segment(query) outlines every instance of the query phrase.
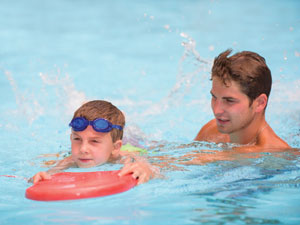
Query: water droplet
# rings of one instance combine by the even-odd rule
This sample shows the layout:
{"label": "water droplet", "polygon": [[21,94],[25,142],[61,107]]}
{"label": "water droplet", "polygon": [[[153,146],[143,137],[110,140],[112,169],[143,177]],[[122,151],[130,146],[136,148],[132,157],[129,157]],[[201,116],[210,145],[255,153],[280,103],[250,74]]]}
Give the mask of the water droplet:
{"label": "water droplet", "polygon": [[210,45],[209,48],[210,51],[214,51],[215,47],[212,45]]}
{"label": "water droplet", "polygon": [[183,32],[181,32],[180,35],[181,37],[188,38],[188,35]]}

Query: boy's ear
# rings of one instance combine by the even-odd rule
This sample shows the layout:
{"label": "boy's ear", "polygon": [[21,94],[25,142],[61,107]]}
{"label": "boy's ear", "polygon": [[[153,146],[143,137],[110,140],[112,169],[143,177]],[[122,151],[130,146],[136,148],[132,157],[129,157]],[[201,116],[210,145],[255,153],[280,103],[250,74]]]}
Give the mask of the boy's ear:
{"label": "boy's ear", "polygon": [[255,99],[256,103],[256,110],[254,111],[259,112],[265,111],[264,110],[267,104],[268,98],[266,95],[266,93],[265,95],[264,93],[260,95]]}
{"label": "boy's ear", "polygon": [[112,152],[112,155],[117,156],[119,155],[120,150],[122,146],[122,140],[117,140],[117,141],[113,143],[113,146],[114,148]]}

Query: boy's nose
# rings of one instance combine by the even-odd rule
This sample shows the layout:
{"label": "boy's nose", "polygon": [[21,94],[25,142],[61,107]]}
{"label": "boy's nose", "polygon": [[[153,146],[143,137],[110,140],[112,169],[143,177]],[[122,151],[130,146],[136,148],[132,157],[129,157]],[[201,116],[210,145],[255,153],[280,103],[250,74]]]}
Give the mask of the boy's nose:
{"label": "boy's nose", "polygon": [[80,152],[83,153],[88,153],[88,147],[86,143],[82,143],[82,145],[80,147]]}

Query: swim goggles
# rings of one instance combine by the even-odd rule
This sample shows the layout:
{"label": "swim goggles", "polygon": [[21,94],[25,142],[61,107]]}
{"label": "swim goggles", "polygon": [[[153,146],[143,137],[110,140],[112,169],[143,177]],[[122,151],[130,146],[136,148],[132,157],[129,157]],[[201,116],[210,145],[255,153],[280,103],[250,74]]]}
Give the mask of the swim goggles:
{"label": "swim goggles", "polygon": [[88,125],[91,125],[95,131],[100,132],[108,132],[112,130],[114,128],[121,130],[123,129],[122,126],[116,125],[114,125],[107,120],[102,118],[98,118],[92,121],[90,121],[82,117],[76,117],[70,122],[69,126],[75,131],[82,131],[86,129]]}

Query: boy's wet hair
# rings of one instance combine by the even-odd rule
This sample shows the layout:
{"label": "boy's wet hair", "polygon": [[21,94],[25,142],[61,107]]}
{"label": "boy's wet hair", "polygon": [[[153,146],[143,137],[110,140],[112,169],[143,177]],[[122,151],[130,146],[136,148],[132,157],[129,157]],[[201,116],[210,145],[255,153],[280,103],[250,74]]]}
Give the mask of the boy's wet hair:
{"label": "boy's wet hair", "polygon": [[123,136],[123,130],[125,125],[125,117],[123,113],[115,106],[111,103],[103,100],[94,100],[86,103],[76,110],[74,114],[73,119],[76,117],[83,117],[90,121],[94,120],[98,118],[103,118],[111,122],[112,124],[122,126],[123,128],[122,130],[117,129],[113,129],[110,131],[113,143],[118,140],[122,140]]}
{"label": "boy's wet hair", "polygon": [[249,97],[250,101],[250,105],[259,95],[263,93],[269,96],[271,90],[272,82],[271,72],[266,64],[265,59],[256,53],[248,51],[239,52],[229,57],[228,57],[232,50],[230,49],[223,52],[217,57],[215,58],[214,63],[212,69],[212,78],[217,77],[221,79],[225,86],[229,86],[232,80],[236,82],[240,85],[241,91]]}

